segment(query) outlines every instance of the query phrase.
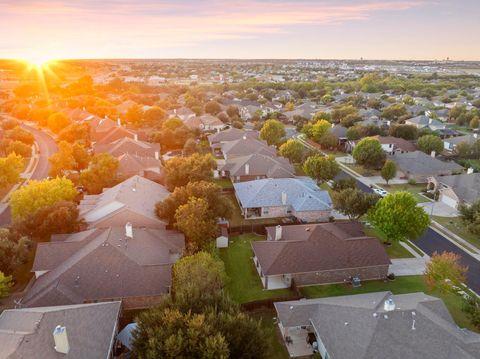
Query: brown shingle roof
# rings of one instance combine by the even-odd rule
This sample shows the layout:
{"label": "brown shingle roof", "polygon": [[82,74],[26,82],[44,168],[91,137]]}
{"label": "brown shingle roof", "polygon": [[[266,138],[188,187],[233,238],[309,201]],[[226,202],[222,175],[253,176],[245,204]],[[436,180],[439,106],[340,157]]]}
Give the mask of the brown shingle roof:
{"label": "brown shingle roof", "polygon": [[260,263],[263,272],[267,275],[298,273],[304,273],[318,271],[365,267],[390,264],[390,261],[381,243],[375,238],[365,236],[360,224],[352,222],[344,223],[330,223],[286,226],[282,226],[282,236],[280,240],[275,240],[275,227],[268,227],[267,230],[270,236],[271,240],[253,242],[252,247],[255,254]]}

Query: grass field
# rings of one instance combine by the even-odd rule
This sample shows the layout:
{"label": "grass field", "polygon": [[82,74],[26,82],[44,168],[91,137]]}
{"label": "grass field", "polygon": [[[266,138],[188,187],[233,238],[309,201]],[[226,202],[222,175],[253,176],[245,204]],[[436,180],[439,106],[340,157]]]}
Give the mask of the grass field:
{"label": "grass field", "polygon": [[403,277],[398,277],[393,281],[383,282],[385,281],[370,281],[362,283],[362,287],[354,288],[340,284],[317,286],[301,287],[302,294],[307,298],[316,298],[367,293],[382,291],[390,291],[394,294],[401,294],[418,292],[422,292],[442,299],[447,307],[458,326],[479,332],[479,330],[475,328],[462,310],[462,304],[463,300],[461,296],[451,293],[441,293],[430,289],[425,283],[422,276],[407,276]]}
{"label": "grass field", "polygon": [[465,224],[462,221],[460,217],[444,217],[434,216],[431,218],[452,232],[456,234],[476,247],[480,249],[480,236],[475,235],[468,231]]}
{"label": "grass field", "polygon": [[224,261],[226,270],[229,280],[226,288],[232,298],[239,303],[243,303],[270,298],[285,297],[286,299],[292,295],[291,289],[269,290],[264,290],[259,276],[254,266],[252,258],[253,254],[251,247],[251,242],[257,240],[262,240],[266,237],[253,234],[245,234],[232,238],[228,248],[219,249],[221,259]]}

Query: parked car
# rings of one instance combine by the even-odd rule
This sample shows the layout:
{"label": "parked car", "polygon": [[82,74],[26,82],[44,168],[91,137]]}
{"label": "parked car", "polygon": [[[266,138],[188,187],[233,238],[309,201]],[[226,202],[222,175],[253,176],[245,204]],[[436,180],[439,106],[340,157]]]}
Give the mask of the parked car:
{"label": "parked car", "polygon": [[382,189],[378,188],[374,188],[373,191],[377,194],[383,197],[385,197],[388,193],[388,192]]}

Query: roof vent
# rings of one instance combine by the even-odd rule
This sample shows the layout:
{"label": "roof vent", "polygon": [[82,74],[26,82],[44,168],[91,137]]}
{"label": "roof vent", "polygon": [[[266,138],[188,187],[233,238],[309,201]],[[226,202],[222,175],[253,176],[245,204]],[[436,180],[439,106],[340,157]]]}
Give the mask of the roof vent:
{"label": "roof vent", "polygon": [[282,227],[281,225],[277,225],[275,228],[275,240],[277,241],[281,239],[282,237]]}
{"label": "roof vent", "polygon": [[68,354],[70,349],[69,344],[66,328],[63,326],[57,325],[54,330],[53,333],[54,341],[55,345],[54,349],[58,352],[64,354]]}
{"label": "roof vent", "polygon": [[128,222],[127,224],[126,222],[125,229],[125,234],[127,238],[133,238],[133,228],[132,223]]}
{"label": "roof vent", "polygon": [[387,313],[388,312],[395,310],[395,304],[392,298],[388,298],[384,303],[384,309]]}

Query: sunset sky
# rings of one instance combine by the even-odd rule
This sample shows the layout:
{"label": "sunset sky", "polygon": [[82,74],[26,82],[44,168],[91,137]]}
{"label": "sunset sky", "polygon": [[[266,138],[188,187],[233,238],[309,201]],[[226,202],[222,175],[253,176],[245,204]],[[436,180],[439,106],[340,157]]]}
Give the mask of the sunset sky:
{"label": "sunset sky", "polygon": [[39,56],[54,58],[301,58],[437,59],[480,60],[478,37],[480,33],[480,0],[279,0],[248,0],[240,1],[198,0],[156,1],[152,0],[120,1],[107,0],[99,1],[0,0],[0,58],[28,58]]}

